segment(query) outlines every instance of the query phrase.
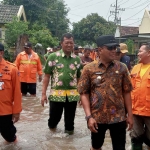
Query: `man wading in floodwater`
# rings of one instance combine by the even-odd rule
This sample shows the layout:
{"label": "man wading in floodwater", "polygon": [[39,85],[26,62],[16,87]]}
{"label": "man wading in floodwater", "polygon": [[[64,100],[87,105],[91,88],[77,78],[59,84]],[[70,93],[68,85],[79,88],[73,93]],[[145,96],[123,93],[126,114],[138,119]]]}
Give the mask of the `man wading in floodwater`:
{"label": "man wading in floodwater", "polygon": [[77,103],[79,99],[79,94],[77,91],[77,82],[80,76],[81,72],[81,65],[80,58],[73,53],[72,54],[74,47],[74,40],[73,36],[69,33],[67,33],[62,36],[61,42],[62,50],[56,52],[52,54],[50,54],[47,60],[44,71],[45,74],[43,82],[42,94],[42,98],[41,102],[43,107],[45,102],[47,103],[46,91],[49,83],[50,75],[51,77],[51,89],[49,98],[50,102],[50,110],[48,124],[49,128],[52,130],[56,129],[57,125],[59,122],[61,118],[63,110],[64,108],[64,111],[65,133],[72,134],[74,133],[74,121]]}
{"label": "man wading in floodwater", "polygon": [[[126,136],[126,123],[130,124],[129,125],[129,131],[133,125],[132,113],[131,102],[131,98],[130,94],[132,87],[128,70],[126,66],[118,61],[114,61],[116,52],[116,47],[119,46],[116,42],[114,36],[100,36],[97,40],[98,49],[100,56],[100,60],[97,62],[93,62],[86,65],[83,69],[81,77],[78,86],[78,91],[81,96],[81,100],[86,116],[87,123],[91,133],[92,146],[91,150],[100,150],[104,142],[105,133],[108,128],[110,131],[110,135],[112,140],[113,150],[125,150]],[[127,110],[127,116],[125,115]]]}

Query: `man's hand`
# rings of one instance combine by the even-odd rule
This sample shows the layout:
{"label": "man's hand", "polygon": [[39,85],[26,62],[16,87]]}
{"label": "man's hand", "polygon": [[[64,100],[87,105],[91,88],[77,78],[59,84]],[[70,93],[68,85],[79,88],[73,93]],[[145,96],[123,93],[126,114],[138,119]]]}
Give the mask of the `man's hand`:
{"label": "man's hand", "polygon": [[97,133],[98,131],[97,132],[98,126],[94,118],[90,118],[88,121],[88,128],[89,128],[91,132]]}
{"label": "man's hand", "polygon": [[127,130],[129,131],[130,130],[133,128],[133,116],[128,116],[126,120],[128,128]]}
{"label": "man's hand", "polygon": [[13,123],[17,122],[20,118],[20,113],[16,114],[14,114],[12,115],[12,119]]}
{"label": "man's hand", "polygon": [[39,82],[43,81],[42,80],[42,75],[40,75],[39,78]]}
{"label": "man's hand", "polygon": [[41,104],[44,108],[44,103],[48,104],[47,103],[47,98],[46,94],[42,94]]}

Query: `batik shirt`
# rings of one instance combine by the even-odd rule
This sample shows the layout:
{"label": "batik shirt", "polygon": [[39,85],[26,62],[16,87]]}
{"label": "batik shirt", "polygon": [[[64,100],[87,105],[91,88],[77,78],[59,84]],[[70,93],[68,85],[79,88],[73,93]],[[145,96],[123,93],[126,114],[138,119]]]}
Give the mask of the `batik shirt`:
{"label": "batik shirt", "polygon": [[51,76],[51,87],[49,99],[50,101],[61,102],[65,102],[66,100],[66,95],[68,98],[69,102],[74,101],[78,101],[79,99],[79,94],[77,91],[77,80],[80,76],[81,72],[81,65],[80,58],[74,54],[72,52],[70,56],[66,56],[63,51],[64,50],[61,50],[54,53],[50,54],[46,62],[45,68],[44,70],[45,74],[50,74]]}
{"label": "batik shirt", "polygon": [[125,92],[129,92],[132,90],[132,86],[128,70],[125,64],[121,63],[118,61],[113,61],[107,68],[100,62],[93,62],[85,66],[83,69],[78,86],[78,92],[81,94],[89,94],[90,105],[91,113],[93,117],[96,121],[97,123],[106,124],[110,124],[120,122],[126,120],[125,104],[123,96],[124,91]]}

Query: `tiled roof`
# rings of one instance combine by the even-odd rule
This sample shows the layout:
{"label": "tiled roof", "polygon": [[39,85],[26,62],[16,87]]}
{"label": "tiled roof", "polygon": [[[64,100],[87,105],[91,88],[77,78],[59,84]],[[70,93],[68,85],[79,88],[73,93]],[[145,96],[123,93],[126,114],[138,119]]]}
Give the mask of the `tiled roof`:
{"label": "tiled roof", "polygon": [[12,21],[12,20],[15,15],[16,17],[19,10],[20,6],[8,5],[4,5],[0,4],[0,23],[6,23]]}
{"label": "tiled roof", "polygon": [[135,34],[139,34],[139,27],[133,27],[125,26],[121,26],[119,27],[120,31],[120,36],[130,35]]}

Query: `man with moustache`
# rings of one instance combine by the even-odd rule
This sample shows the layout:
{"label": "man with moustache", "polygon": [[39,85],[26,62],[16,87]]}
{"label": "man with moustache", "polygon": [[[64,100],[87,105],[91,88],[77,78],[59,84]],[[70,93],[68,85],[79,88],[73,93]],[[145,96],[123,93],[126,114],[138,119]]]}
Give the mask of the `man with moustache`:
{"label": "man with moustache", "polygon": [[81,65],[80,58],[73,53],[74,45],[74,39],[72,35],[73,34],[67,33],[62,36],[61,41],[61,45],[62,49],[61,50],[54,53],[50,54],[47,60],[44,71],[45,74],[43,82],[42,93],[42,98],[41,103],[43,107],[45,101],[47,104],[47,100],[46,91],[49,84],[50,76],[51,78],[51,87],[49,99],[50,108],[49,112],[49,116],[48,125],[50,129],[50,130],[55,131],[60,120],[64,109],[65,134],[66,132],[70,135],[74,133],[74,121],[77,103],[80,97],[79,98],[79,94],[77,91],[77,83],[80,76],[81,70]]}
{"label": "man with moustache", "polygon": [[142,150],[142,144],[145,143],[149,148],[150,150],[150,43],[144,43],[140,48],[138,54],[139,62],[140,63],[133,67],[133,68],[131,72],[131,78],[133,86],[133,90],[131,94],[132,98],[132,108],[134,123],[133,127],[133,131],[130,133],[132,146],[132,150]]}
{"label": "man with moustache", "polygon": [[133,124],[132,117],[131,97],[130,94],[132,87],[128,70],[126,66],[118,61],[114,61],[116,52],[116,47],[120,45],[116,43],[114,36],[108,35],[98,37],[97,41],[98,51],[100,55],[99,61],[88,64],[83,68],[81,76],[79,82],[78,87],[78,91],[80,94],[81,101],[86,115],[85,119],[86,119],[88,127],[91,132],[91,139],[92,145],[91,150],[101,150],[104,141],[106,130],[108,129],[110,130],[110,134],[112,141],[113,150],[125,150],[126,136],[126,124],[130,125],[129,126],[128,130],[130,130]]}

